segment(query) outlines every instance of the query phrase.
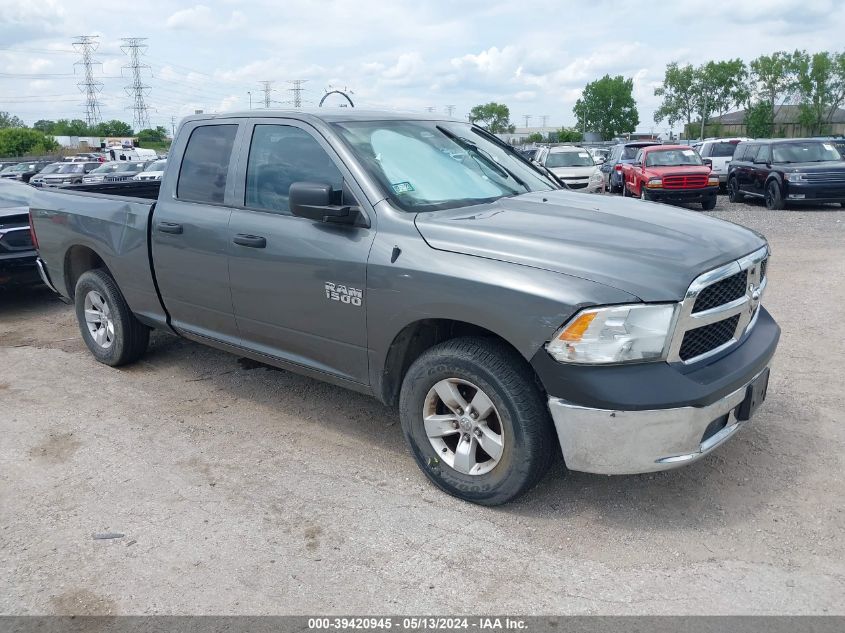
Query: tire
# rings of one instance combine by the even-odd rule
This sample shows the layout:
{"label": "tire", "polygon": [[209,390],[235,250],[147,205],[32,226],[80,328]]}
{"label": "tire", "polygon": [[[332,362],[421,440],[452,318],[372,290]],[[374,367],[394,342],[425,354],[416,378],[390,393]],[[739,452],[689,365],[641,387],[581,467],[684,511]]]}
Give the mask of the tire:
{"label": "tire", "polygon": [[623,197],[631,197],[631,194],[626,183],[623,178],[622,187],[622,192],[621,192]]}
{"label": "tire", "polygon": [[[423,353],[410,367],[403,381],[400,396],[400,416],[403,432],[418,466],[435,485],[449,494],[470,502],[491,506],[511,501],[533,487],[545,473],[557,452],[558,443],[545,399],[535,381],[535,376],[523,358],[505,344],[493,339],[469,337],[450,340],[435,346]],[[480,404],[489,412],[474,421],[467,416],[477,412],[471,406]],[[439,394],[445,392],[453,399],[450,404]]]}
{"label": "tire", "polygon": [[744,199],[744,195],[740,192],[738,182],[736,178],[732,177],[728,184],[728,191],[729,201],[732,203],[741,203]]}
{"label": "tire", "polygon": [[77,319],[84,342],[96,360],[110,366],[119,366],[133,362],[142,356],[147,349],[150,329],[138,321],[130,310],[116,283],[109,273],[102,269],[95,269],[81,275],[75,287],[75,304]]}
{"label": "tire", "polygon": [[844,208],[845,208],[845,200],[844,202],[840,202],[840,206]]}
{"label": "tire", "polygon": [[716,194],[702,201],[702,209],[708,211],[714,209],[717,203],[717,199]]}
{"label": "tire", "polygon": [[641,189],[640,199],[644,201],[649,201],[650,199],[647,194],[645,188]]}
{"label": "tire", "polygon": [[766,185],[765,202],[767,209],[772,210],[781,210],[785,208],[780,188],[776,180],[772,180]]}

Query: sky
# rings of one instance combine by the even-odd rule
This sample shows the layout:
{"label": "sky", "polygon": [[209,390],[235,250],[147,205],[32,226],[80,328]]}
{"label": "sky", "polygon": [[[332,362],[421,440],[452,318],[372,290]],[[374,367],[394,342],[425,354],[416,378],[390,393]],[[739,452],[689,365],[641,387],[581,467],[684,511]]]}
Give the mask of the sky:
{"label": "sky", "polygon": [[[640,118],[639,131],[667,132],[667,123],[654,124],[653,113],[660,103],[653,95],[668,62],[694,63],[739,57],[747,60],[778,50],[845,50],[845,3],[840,0],[707,0],[659,2],[618,0],[563,1],[399,0],[203,0],[199,3],[151,0],[105,3],[101,0],[0,0],[0,109],[21,117],[29,126],[39,119],[84,118],[83,98],[76,84],[83,78],[72,39],[80,35],[99,35],[95,76],[103,85],[99,101],[102,118],[132,121],[131,100],[125,90],[131,79],[121,38],[146,37],[143,75],[152,124],[171,128],[171,122],[200,109],[209,112],[247,109],[264,105],[260,81],[272,81],[272,106],[289,108],[291,79],[304,79],[306,107],[316,105],[329,87],[351,90],[356,107],[444,112],[450,104],[456,117],[464,119],[473,105],[494,101],[508,104],[514,124],[522,127],[528,114],[530,125],[574,125],[572,108],[585,84],[606,74],[632,77]],[[342,99],[331,95],[324,107],[337,107]]]}

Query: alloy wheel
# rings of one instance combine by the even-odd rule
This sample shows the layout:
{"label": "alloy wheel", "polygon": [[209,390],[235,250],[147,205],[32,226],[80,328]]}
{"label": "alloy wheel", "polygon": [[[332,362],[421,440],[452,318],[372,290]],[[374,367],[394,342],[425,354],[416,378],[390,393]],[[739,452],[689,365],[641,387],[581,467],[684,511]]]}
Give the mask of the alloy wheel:
{"label": "alloy wheel", "polygon": [[86,325],[91,336],[96,344],[105,349],[110,348],[114,341],[115,335],[114,323],[111,317],[111,311],[109,306],[103,295],[93,289],[86,294],[84,302],[84,310]]}

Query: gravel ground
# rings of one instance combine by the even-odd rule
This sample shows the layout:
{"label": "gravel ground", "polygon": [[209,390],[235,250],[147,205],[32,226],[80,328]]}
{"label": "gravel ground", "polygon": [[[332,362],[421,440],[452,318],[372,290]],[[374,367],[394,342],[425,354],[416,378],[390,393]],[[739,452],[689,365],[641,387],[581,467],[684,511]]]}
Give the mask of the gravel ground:
{"label": "gravel ground", "polygon": [[[427,483],[406,452],[394,412],[371,399],[159,333],[143,362],[116,370],[94,362],[81,342],[72,311],[42,289],[0,295],[0,614],[270,614],[361,613],[690,614],[694,613],[845,614],[845,463],[845,371],[845,212],[837,207],[769,212],[760,204],[730,205],[722,198],[712,215],[748,226],[768,236],[774,252],[766,303],[784,331],[773,367],[768,400],[748,427],[718,452],[690,467],[653,475],[609,477],[564,472],[559,465],[536,489],[517,503],[489,510],[444,496]],[[123,537],[95,540],[92,535],[110,532]]]}

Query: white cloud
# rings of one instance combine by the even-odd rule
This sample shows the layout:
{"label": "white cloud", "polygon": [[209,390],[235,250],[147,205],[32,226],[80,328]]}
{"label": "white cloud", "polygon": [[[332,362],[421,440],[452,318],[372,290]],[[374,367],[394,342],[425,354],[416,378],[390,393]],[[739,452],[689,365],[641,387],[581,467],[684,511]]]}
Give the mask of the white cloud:
{"label": "white cloud", "polygon": [[248,22],[245,14],[238,10],[233,10],[226,18],[205,5],[199,4],[190,8],[177,11],[167,18],[165,25],[168,29],[196,31],[208,33],[218,33],[222,31],[230,31],[244,28]]}

